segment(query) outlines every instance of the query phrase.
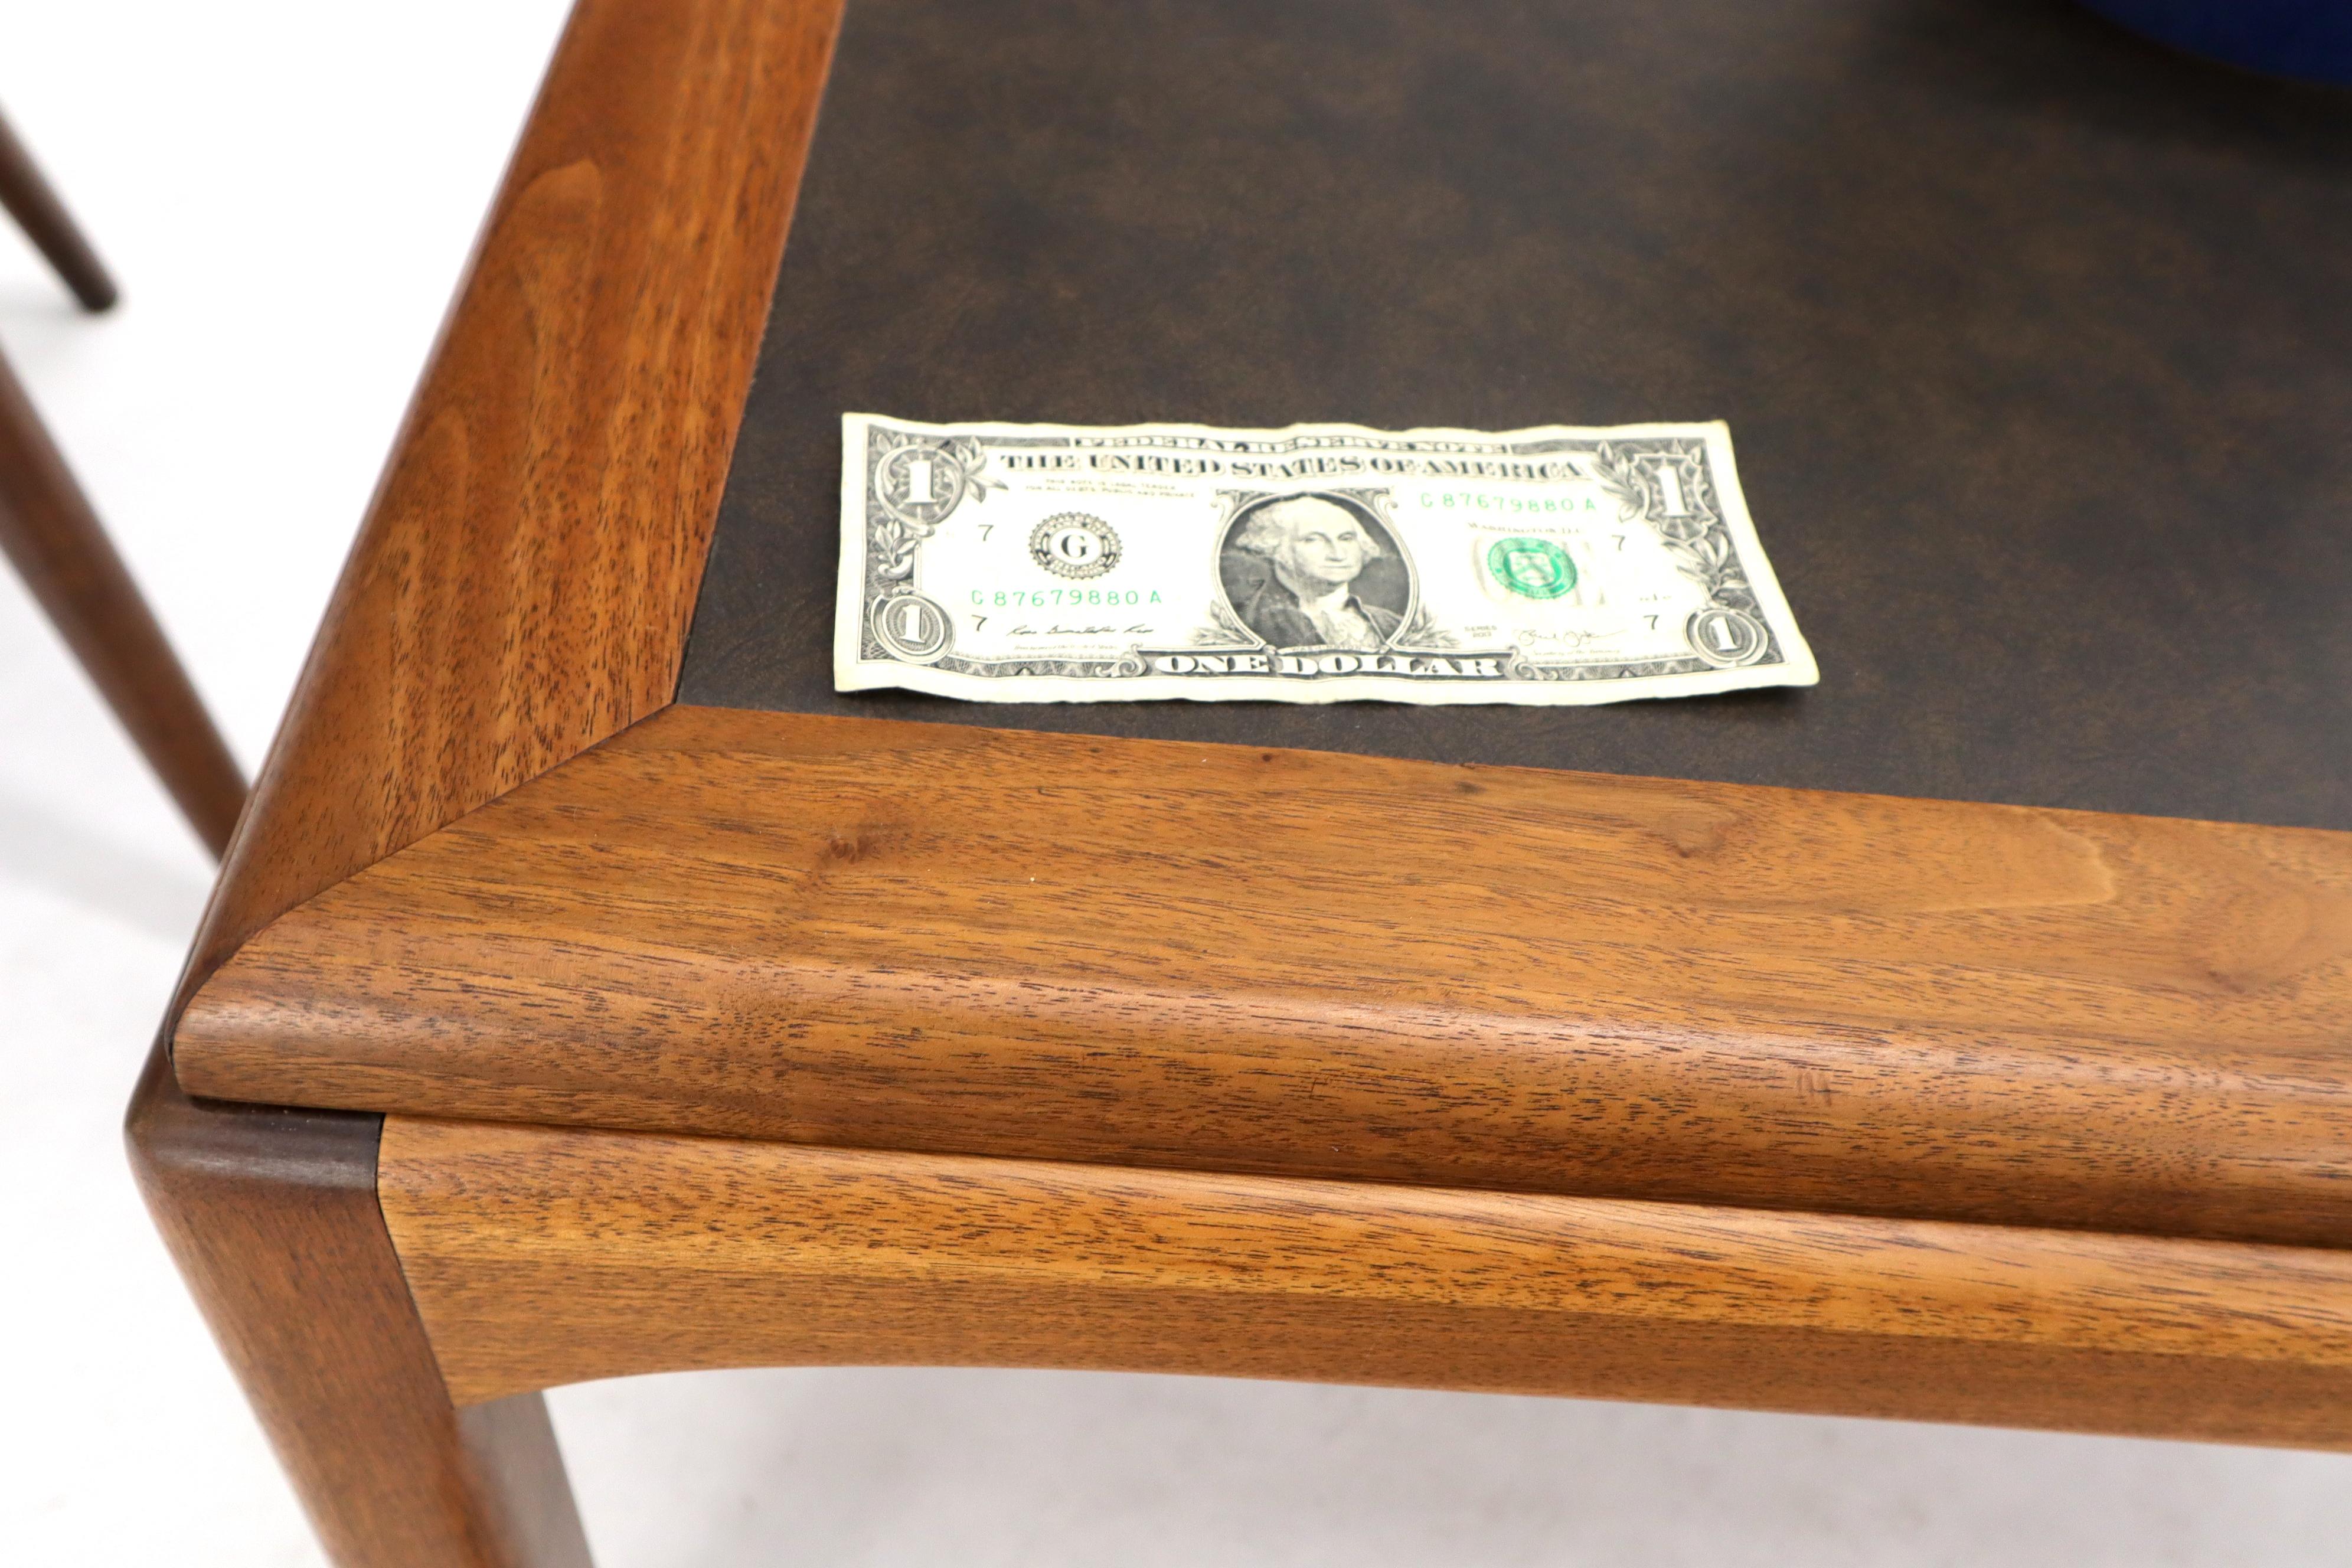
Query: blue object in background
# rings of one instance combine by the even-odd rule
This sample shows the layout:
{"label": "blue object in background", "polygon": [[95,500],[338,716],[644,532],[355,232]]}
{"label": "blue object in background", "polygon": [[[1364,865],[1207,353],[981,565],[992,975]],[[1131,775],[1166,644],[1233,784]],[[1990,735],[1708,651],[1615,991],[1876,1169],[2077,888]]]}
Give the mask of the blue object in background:
{"label": "blue object in background", "polygon": [[2150,37],[2179,48],[2263,72],[2352,86],[2352,0],[2084,0],[2093,9]]}

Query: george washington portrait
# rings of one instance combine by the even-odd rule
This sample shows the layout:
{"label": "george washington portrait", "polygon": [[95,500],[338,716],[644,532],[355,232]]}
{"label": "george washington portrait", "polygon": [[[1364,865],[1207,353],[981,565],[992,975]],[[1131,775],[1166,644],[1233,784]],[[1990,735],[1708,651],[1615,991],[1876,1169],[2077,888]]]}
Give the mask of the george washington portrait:
{"label": "george washington portrait", "polygon": [[1360,504],[1338,496],[1303,494],[1260,501],[1240,510],[1228,526],[1218,564],[1228,601],[1244,626],[1273,648],[1323,647],[1378,650],[1395,637],[1410,604],[1411,587],[1399,544]]}

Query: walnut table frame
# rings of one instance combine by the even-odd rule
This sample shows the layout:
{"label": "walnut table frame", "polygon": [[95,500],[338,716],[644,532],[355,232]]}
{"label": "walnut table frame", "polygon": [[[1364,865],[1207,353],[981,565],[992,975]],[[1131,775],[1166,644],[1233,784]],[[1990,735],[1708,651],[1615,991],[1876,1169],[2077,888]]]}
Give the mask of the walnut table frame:
{"label": "walnut table frame", "polygon": [[[835,1363],[1116,1368],[1537,1392],[2352,1448],[2352,836],[2330,830],[1454,763],[1384,745],[1293,749],[1118,727],[1259,719],[906,710],[948,723],[678,701],[690,621],[750,575],[708,555],[723,491],[752,485],[749,389],[841,18],[836,0],[584,0],[572,17],[236,842],[128,1131],[150,1205],[337,1563],[576,1564],[587,1555],[538,1391],[580,1379],[675,1368]],[[824,250],[847,171],[811,184],[795,240]],[[846,43],[826,110],[861,124]],[[767,340],[794,326],[791,262]]]}

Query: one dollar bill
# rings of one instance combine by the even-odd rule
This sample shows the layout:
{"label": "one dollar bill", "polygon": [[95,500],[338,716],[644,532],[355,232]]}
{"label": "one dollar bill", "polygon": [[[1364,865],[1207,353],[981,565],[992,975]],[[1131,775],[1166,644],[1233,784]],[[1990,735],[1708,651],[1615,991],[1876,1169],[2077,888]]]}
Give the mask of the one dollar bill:
{"label": "one dollar bill", "polygon": [[835,683],[842,690],[898,687],[965,700],[1025,702],[1171,699],[1587,704],[1815,682],[1816,667],[1753,531],[1723,424],[1384,432],[1338,424],[1253,430],[1170,425],[1097,428],[987,423],[947,426],[846,414]]}

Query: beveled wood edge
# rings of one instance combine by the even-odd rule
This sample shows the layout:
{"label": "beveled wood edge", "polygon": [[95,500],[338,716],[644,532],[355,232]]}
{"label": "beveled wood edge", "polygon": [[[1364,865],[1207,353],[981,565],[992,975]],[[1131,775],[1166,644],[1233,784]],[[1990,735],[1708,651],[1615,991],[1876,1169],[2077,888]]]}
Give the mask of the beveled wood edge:
{"label": "beveled wood edge", "polygon": [[181,1077],[196,1092],[457,1118],[710,1134],[769,1141],[2332,1246],[2352,1246],[2352,1069],[2340,1050],[2352,1000],[2352,835],[1815,792],[677,706],[312,900],[238,954],[183,1020]]}
{"label": "beveled wood edge", "polygon": [[[205,916],[164,1032],[176,1042],[197,994],[232,955],[288,913],[668,707],[674,694],[685,632],[839,16],[839,0],[582,0],[563,37]],[[266,1101],[349,1104],[350,1099],[214,1077],[203,1092]],[[685,282],[693,285],[684,317],[665,313]],[[1894,807],[1923,816],[1945,807],[1922,801]]]}
{"label": "beveled wood edge", "polygon": [[224,961],[288,910],[668,704],[839,19],[842,0],[577,0],[457,290],[199,926],[162,1033],[167,1051],[186,1005]]}
{"label": "beveled wood edge", "polygon": [[943,1364],[1140,1371],[1587,1396],[2352,1449],[2352,1254],[2319,1249],[867,1151],[392,1117],[384,1129],[379,1190],[388,1228],[454,1394],[481,1401],[587,1379],[696,1368],[803,1364]]}

